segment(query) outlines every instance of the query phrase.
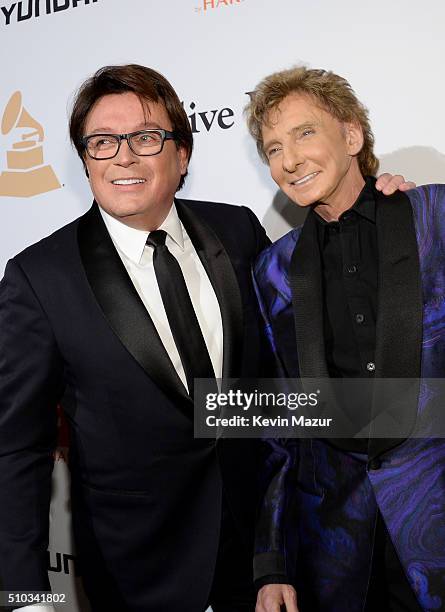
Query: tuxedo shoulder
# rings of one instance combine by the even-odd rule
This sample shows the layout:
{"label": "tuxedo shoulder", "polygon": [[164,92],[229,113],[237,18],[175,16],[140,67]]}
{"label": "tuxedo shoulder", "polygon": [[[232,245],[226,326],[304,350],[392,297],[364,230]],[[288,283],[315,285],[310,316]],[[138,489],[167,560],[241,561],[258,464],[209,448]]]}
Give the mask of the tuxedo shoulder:
{"label": "tuxedo shoulder", "polygon": [[271,268],[282,270],[288,267],[296,244],[299,238],[301,231],[301,226],[290,231],[261,252],[257,258],[254,267],[254,273],[258,281],[266,280],[270,275]]}
{"label": "tuxedo shoulder", "polygon": [[53,263],[63,261],[67,252],[77,246],[77,230],[79,222],[82,217],[79,218],[56,230],[46,237],[27,247],[13,258],[21,267],[25,268],[37,266],[41,267],[43,263],[49,262]]}
{"label": "tuxedo shoulder", "polygon": [[250,265],[265,246],[270,243],[262,226],[254,212],[248,207],[241,205],[207,201],[191,200],[176,200],[179,216],[183,212],[190,216],[190,222],[194,219],[207,225],[219,238],[227,249],[231,244],[234,252],[242,253],[249,259]]}
{"label": "tuxedo shoulder", "polygon": [[238,215],[243,217],[246,213],[246,207],[242,205],[238,204],[209,201],[186,199],[176,199],[179,203],[187,207],[197,214],[208,215],[219,215],[223,216],[228,214],[234,216]]}

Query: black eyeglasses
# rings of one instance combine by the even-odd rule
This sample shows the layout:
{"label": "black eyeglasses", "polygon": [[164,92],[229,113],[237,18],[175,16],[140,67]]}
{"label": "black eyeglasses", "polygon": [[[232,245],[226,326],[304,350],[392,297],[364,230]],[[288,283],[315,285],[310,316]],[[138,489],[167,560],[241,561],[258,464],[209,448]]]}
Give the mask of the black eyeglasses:
{"label": "black eyeglasses", "polygon": [[88,154],[92,159],[101,160],[111,159],[118,154],[122,140],[126,140],[131,151],[138,156],[150,156],[159,154],[162,150],[166,140],[176,140],[176,133],[162,129],[148,129],[125,134],[99,134],[87,135],[82,139],[82,143]]}

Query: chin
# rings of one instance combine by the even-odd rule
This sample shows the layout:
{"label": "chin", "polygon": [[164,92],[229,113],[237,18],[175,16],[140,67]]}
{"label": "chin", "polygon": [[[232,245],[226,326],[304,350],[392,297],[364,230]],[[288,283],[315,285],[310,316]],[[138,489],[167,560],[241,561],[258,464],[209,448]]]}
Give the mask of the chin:
{"label": "chin", "polygon": [[[317,197],[311,198],[312,197],[306,195],[304,196],[299,197],[294,194],[286,194],[289,199],[296,205],[303,208],[310,206],[318,201]],[[295,198],[298,197],[298,199]]]}
{"label": "chin", "polygon": [[119,217],[123,217],[141,213],[144,212],[144,205],[136,202],[132,203],[133,202],[127,200],[126,202],[119,204],[115,206],[115,212]]}
{"label": "chin", "polygon": [[303,208],[309,207],[317,202],[317,199],[306,199],[299,201],[295,201],[295,204]]}
{"label": "chin", "polygon": [[294,189],[285,190],[285,193],[290,200],[297,205],[301,207],[307,207],[312,205],[319,201],[322,196],[323,190],[319,189]]}

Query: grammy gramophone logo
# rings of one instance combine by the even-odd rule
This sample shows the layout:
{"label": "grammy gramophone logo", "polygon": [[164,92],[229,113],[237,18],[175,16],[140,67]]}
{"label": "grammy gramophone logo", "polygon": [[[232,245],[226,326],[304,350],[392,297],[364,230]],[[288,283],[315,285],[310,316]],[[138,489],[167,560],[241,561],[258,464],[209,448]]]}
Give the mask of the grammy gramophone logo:
{"label": "grammy gramophone logo", "polygon": [[12,144],[12,148],[6,151],[6,170],[0,173],[0,196],[27,197],[44,193],[61,187],[59,182],[51,166],[44,164],[43,148],[44,130],[41,124],[33,118],[23,106],[21,92],[17,91],[12,95],[5,108],[1,123],[1,133],[5,136],[12,133],[16,140]]}

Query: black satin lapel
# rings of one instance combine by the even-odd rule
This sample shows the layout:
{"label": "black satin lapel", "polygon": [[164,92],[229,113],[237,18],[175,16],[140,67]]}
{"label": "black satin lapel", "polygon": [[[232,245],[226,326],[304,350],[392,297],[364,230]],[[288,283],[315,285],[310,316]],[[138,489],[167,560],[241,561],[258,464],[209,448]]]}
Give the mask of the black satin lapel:
{"label": "black satin lapel", "polygon": [[210,226],[195,214],[186,203],[180,200],[175,200],[179,217],[187,232],[209,277],[220,306],[223,328],[223,378],[236,378],[239,374],[242,357],[243,319],[243,311],[240,291],[236,275],[231,261],[223,245]]}
{"label": "black satin lapel", "polygon": [[304,224],[300,238],[295,246],[290,265],[290,280],[295,326],[300,377],[323,378],[328,377],[328,370],[326,361],[324,339],[323,314],[322,278],[321,263],[317,235],[315,212],[311,211]]}
{"label": "black satin lapel", "polygon": [[[376,335],[376,379],[385,378],[416,379],[420,377],[423,309],[419,257],[411,205],[407,197],[399,191],[389,198],[376,191],[376,215],[379,263],[378,308]],[[404,404],[404,429],[408,435],[415,421],[417,410],[417,397],[411,392],[411,400]],[[401,443],[404,439],[390,440],[377,438],[370,441],[370,455],[375,456]],[[378,380],[376,380],[376,391],[373,411],[374,417],[384,401],[378,394]]]}
{"label": "black satin lapel", "polygon": [[170,397],[190,412],[191,401],[164,347],[155,327],[128,274],[112,242],[95,202],[92,208],[80,221],[78,231],[78,241],[81,257],[89,283],[99,305],[113,330],[122,343],[155,383]]}

